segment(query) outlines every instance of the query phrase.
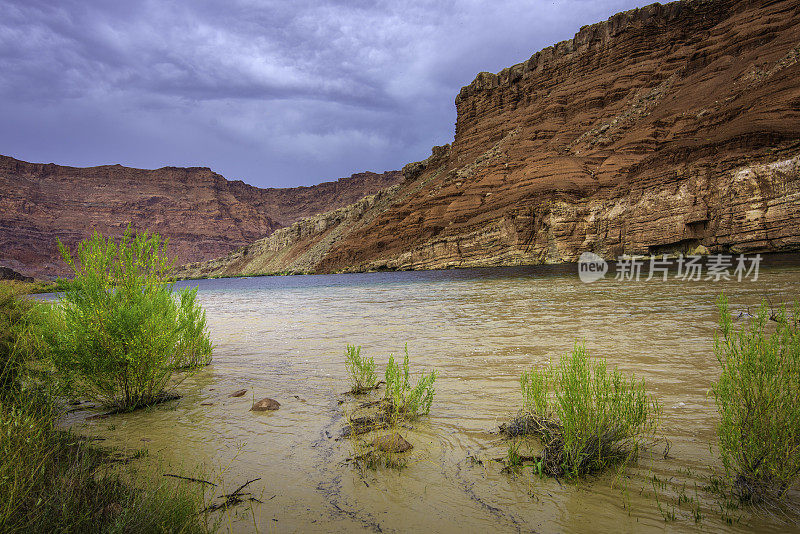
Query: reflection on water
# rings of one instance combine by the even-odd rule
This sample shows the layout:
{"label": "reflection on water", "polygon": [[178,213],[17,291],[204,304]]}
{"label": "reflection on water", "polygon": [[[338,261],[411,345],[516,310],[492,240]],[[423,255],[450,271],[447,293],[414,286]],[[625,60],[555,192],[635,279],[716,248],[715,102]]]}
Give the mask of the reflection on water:
{"label": "reflection on water", "polygon": [[[728,529],[745,532],[786,528],[767,515],[746,516],[732,526],[724,524],[717,505],[700,491],[705,509],[702,522],[696,526],[687,509],[676,509],[677,521],[666,525],[652,495],[652,476],[686,481],[693,497],[719,463],[708,451],[715,440],[716,411],[707,390],[718,372],[712,348],[716,317],[715,299],[724,289],[734,309],[756,305],[765,295],[777,300],[798,296],[800,268],[791,266],[763,268],[759,282],[579,282],[573,268],[523,268],[214,280],[186,283],[200,285],[199,300],[205,308],[216,349],[212,365],[179,386],[184,398],[170,406],[85,423],[86,430],[128,447],[146,447],[177,470],[191,472],[199,465],[224,480],[228,491],[257,476],[262,479],[248,487],[265,503],[229,520],[234,531],[375,531],[412,530],[446,532],[525,531],[556,532]],[[664,404],[663,432],[673,445],[666,460],[662,452],[641,460],[628,477],[600,476],[578,485],[500,473],[502,466],[490,459],[506,455],[506,443],[493,432],[521,406],[518,381],[521,370],[556,357],[584,337],[592,354],[607,358],[612,365],[642,377]],[[404,432],[415,448],[406,470],[359,473],[343,462],[351,453],[349,442],[334,440],[342,427],[342,394],[348,387],[343,364],[346,343],[362,344],[364,356],[374,356],[381,373],[390,353],[400,354],[407,341],[413,369],[434,368],[440,372],[431,415]],[[283,404],[278,412],[248,412],[251,402],[269,395]],[[230,391],[249,389],[243,398],[227,398]],[[80,413],[72,421],[82,425]]]}

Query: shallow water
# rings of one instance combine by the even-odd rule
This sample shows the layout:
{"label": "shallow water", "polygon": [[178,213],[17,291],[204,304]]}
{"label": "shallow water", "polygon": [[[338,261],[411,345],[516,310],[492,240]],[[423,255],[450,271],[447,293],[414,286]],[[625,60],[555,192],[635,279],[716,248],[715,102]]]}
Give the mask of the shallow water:
{"label": "shallow water", "polygon": [[[580,282],[574,268],[520,268],[211,280],[187,283],[200,286],[199,300],[205,308],[215,349],[213,364],[179,385],[180,400],[155,409],[84,422],[86,411],[72,414],[69,422],[81,431],[107,438],[107,443],[150,450],[150,468],[214,479],[225,485],[215,493],[227,493],[252,478],[262,478],[248,487],[264,504],[241,505],[222,520],[233,531],[347,532],[354,531],[516,532],[659,531],[783,531],[795,529],[770,512],[721,511],[718,499],[703,490],[711,473],[720,469],[714,445],[717,414],[708,390],[719,369],[712,348],[717,315],[714,299],[724,290],[734,311],[755,305],[765,296],[775,301],[796,297],[800,291],[800,264],[794,259],[784,266],[762,268],[758,282]],[[611,365],[644,378],[664,405],[663,433],[672,444],[666,460],[662,444],[623,476],[605,475],[574,484],[536,478],[529,469],[516,477],[501,472],[502,464],[491,460],[506,455],[507,442],[496,433],[498,425],[515,414],[521,405],[518,380],[521,371],[568,351],[576,338],[585,338],[591,354],[606,357]],[[348,343],[362,345],[362,355],[374,356],[381,374],[390,353],[401,354],[407,342],[413,371],[435,368],[439,371],[432,413],[401,433],[414,445],[406,469],[361,472],[345,461],[354,454],[350,441],[337,439],[349,401],[343,351]],[[277,412],[250,413],[251,402],[267,396],[283,404]],[[700,503],[701,521],[696,524],[690,504],[677,505],[684,483],[686,495]],[[229,392],[247,388],[244,398],[228,398]],[[664,522],[673,509],[676,520]],[[664,489],[657,480],[670,481]]]}

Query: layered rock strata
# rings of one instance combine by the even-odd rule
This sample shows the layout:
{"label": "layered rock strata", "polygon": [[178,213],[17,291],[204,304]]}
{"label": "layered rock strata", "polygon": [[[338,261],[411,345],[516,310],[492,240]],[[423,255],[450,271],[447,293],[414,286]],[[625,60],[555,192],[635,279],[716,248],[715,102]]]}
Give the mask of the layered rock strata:
{"label": "layered rock strata", "polygon": [[170,238],[169,250],[179,263],[215,258],[264,236],[301,218],[352,203],[365,195],[372,194],[400,181],[400,171],[382,173],[360,173],[347,178],[310,187],[278,189],[260,189],[238,181],[230,181],[206,168],[182,168],[168,167],[155,170],[131,169],[119,165],[84,168],[29,163],[0,155],[0,264],[28,275],[43,277],[67,274],[66,267],[58,255],[56,237],[71,247],[97,230],[106,235],[120,235],[130,222],[134,228],[154,231]]}
{"label": "layered rock strata", "polygon": [[[664,5],[656,4],[613,16],[607,21],[582,28],[573,38],[537,53],[527,61],[497,73],[481,73],[456,96],[457,120],[453,144],[435,148],[429,159],[405,167],[405,181],[374,206],[358,212],[358,225],[345,217],[337,226],[306,221],[306,230],[271,245],[269,271],[325,272],[530,264],[574,261],[585,250],[607,256],[678,252],[704,245],[712,252],[764,252],[798,250],[800,243],[800,6],[796,1],[685,0]],[[194,269],[207,275],[246,273],[256,260],[238,264],[239,257]],[[305,253],[324,241],[314,254]]]}

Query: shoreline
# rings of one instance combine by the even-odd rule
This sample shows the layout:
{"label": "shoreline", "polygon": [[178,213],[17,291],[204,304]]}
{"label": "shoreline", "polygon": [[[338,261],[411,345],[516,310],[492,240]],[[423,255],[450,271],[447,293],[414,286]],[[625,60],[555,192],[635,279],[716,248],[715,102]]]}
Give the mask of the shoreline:
{"label": "shoreline", "polygon": [[[296,276],[325,276],[345,274],[368,274],[398,272],[426,272],[457,271],[488,269],[523,268],[547,268],[566,269],[573,266],[576,275],[579,262],[559,262],[557,263],[531,263],[484,265],[456,265],[439,268],[393,268],[354,270],[345,270],[333,272],[313,272],[285,271],[245,274],[175,277],[176,282],[204,280],[235,279],[265,277]],[[795,251],[742,253],[746,257],[753,257],[760,254],[762,267],[775,267],[800,265],[800,249]],[[628,255],[618,257],[638,261],[649,261],[650,256]],[[697,254],[702,257],[701,263],[705,264],[709,258],[717,254]],[[680,255],[674,254],[666,254],[666,260],[676,260]],[[617,264],[617,260],[606,260],[611,267]],[[731,253],[734,258],[740,255]],[[655,257],[661,259],[660,255]]]}

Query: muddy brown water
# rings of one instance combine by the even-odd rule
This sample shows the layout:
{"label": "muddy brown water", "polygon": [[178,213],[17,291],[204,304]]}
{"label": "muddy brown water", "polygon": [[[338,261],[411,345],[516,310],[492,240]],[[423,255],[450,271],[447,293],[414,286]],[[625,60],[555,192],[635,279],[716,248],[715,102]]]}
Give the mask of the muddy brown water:
{"label": "muddy brown water", "polygon": [[[712,348],[717,316],[715,299],[724,289],[734,310],[753,307],[765,296],[775,301],[800,295],[800,262],[762,269],[758,282],[618,282],[611,279],[584,285],[572,268],[521,268],[212,280],[196,282],[215,347],[213,364],[179,385],[181,399],[154,409],[97,420],[84,419],[91,412],[74,412],[66,421],[80,432],[106,438],[106,443],[151,451],[141,464],[150,469],[212,479],[222,484],[215,494],[228,493],[248,480],[261,477],[247,489],[264,502],[240,505],[222,517],[222,530],[300,532],[416,531],[423,532],[583,532],[696,531],[765,532],[795,530],[796,516],[760,510],[725,510],[718,499],[703,489],[712,473],[721,471],[715,448],[716,409],[708,391],[719,370]],[[519,372],[565,353],[577,338],[585,339],[591,354],[605,357],[611,365],[641,377],[664,405],[662,433],[672,443],[667,459],[661,445],[621,476],[613,474],[592,477],[577,484],[535,477],[529,468],[515,476],[501,472],[503,465],[491,459],[505,456],[508,442],[496,433],[499,425],[520,409]],[[355,453],[349,440],[336,441],[352,401],[342,393],[348,389],[343,353],[347,343],[361,344],[363,356],[374,356],[381,374],[390,353],[401,354],[407,342],[413,373],[433,368],[439,372],[431,415],[400,431],[414,446],[404,470],[360,471],[345,461]],[[271,396],[282,404],[278,412],[249,412],[252,401]],[[229,393],[247,388],[243,397],[229,398]],[[681,493],[694,501],[681,503]],[[697,524],[694,508],[703,516]]]}

